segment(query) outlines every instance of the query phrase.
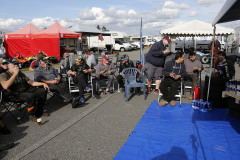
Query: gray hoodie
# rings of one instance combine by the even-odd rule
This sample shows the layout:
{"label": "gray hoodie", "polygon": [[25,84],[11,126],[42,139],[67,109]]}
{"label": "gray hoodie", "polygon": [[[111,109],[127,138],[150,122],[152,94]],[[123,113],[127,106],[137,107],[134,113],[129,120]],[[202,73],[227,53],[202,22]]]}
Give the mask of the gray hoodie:
{"label": "gray hoodie", "polygon": [[104,71],[103,76],[108,76],[107,70],[108,71],[109,69],[112,73],[110,74],[114,74],[116,70],[116,68],[114,64],[110,62],[110,64],[109,65],[105,65],[100,62],[96,67],[96,76],[99,77],[100,76],[99,72],[102,71]]}

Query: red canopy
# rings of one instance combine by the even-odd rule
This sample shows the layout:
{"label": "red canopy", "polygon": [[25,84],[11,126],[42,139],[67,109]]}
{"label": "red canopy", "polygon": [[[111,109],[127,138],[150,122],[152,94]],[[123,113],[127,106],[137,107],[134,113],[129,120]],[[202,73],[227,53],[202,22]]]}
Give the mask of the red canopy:
{"label": "red canopy", "polygon": [[6,46],[7,55],[11,57],[14,57],[15,52],[19,52],[23,57],[27,57],[35,55],[41,50],[42,51],[49,56],[56,56],[59,60],[60,58],[60,48],[59,44],[60,38],[77,38],[81,35],[74,32],[68,30],[63,27],[57,22],[56,21],[53,25],[46,29],[42,31],[35,27],[30,23],[24,28],[14,32],[7,34],[4,35]]}
{"label": "red canopy", "polygon": [[17,51],[18,52],[24,57],[26,57],[30,55],[33,55],[31,48],[31,38],[33,33],[37,33],[41,31],[41,30],[37,28],[33,25],[30,22],[27,26],[17,31],[12,32],[7,34],[4,34],[4,40],[5,44],[6,52],[9,57],[14,57],[14,55]]}
{"label": "red canopy", "polygon": [[57,22],[56,21],[53,25],[46,29],[38,33],[32,35],[33,39],[33,48],[37,48],[37,50],[41,50],[46,54],[49,56],[56,56],[59,60],[60,58],[60,46],[59,44],[60,38],[77,38],[81,35],[74,32],[68,30],[63,27]]}

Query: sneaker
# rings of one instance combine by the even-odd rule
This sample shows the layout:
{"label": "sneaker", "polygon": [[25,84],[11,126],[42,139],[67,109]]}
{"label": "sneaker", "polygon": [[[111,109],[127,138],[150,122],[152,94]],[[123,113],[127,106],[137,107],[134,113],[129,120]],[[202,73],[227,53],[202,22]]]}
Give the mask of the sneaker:
{"label": "sneaker", "polygon": [[173,99],[170,103],[173,108],[175,105],[175,101]]}
{"label": "sneaker", "polygon": [[121,92],[125,92],[125,88],[121,88],[120,90]]}
{"label": "sneaker", "polygon": [[84,89],[88,92],[92,91],[91,90],[88,86]]}
{"label": "sneaker", "polygon": [[84,98],[80,98],[79,103],[81,105],[85,103]]}
{"label": "sneaker", "polygon": [[154,93],[159,94],[159,89],[155,89],[154,92]]}
{"label": "sneaker", "polygon": [[99,89],[97,92],[98,95],[100,95],[102,91],[102,89]]}
{"label": "sneaker", "polygon": [[106,92],[109,92],[110,89],[108,88],[107,87]]}
{"label": "sneaker", "polygon": [[163,101],[158,103],[160,107],[161,106],[165,106],[167,103],[167,101]]}

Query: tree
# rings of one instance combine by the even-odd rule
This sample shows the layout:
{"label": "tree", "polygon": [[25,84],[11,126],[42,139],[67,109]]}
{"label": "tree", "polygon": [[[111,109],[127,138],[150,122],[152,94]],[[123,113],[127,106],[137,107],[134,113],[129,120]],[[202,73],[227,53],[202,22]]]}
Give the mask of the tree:
{"label": "tree", "polygon": [[109,31],[104,25],[102,28],[102,31]]}
{"label": "tree", "polygon": [[101,28],[98,24],[96,28],[99,30],[101,30]]}

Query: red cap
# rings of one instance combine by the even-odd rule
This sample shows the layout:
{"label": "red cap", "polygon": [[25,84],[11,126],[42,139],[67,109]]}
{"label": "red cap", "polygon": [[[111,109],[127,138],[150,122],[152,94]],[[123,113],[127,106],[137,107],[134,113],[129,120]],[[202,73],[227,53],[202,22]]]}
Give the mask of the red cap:
{"label": "red cap", "polygon": [[102,59],[104,59],[108,60],[110,58],[106,55],[104,55],[103,54]]}
{"label": "red cap", "polygon": [[164,36],[163,39],[166,39],[168,42],[169,44],[171,41],[168,36]]}

